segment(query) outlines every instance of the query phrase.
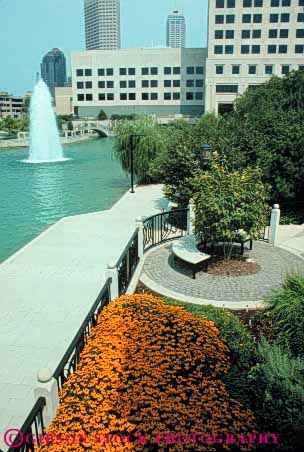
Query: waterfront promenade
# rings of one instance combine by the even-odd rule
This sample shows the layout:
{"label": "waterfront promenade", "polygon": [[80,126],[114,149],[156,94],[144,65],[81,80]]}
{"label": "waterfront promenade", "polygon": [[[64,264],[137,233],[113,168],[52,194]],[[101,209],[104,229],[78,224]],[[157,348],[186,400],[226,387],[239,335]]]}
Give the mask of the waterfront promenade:
{"label": "waterfront promenade", "polygon": [[167,207],[167,202],[162,193],[161,185],[136,188],[136,194],[126,193],[114,207],[107,211],[65,218],[54,225],[17,253],[0,265],[0,306],[1,310],[0,325],[0,449],[7,450],[3,442],[3,433],[8,428],[20,428],[34,403],[33,391],[37,381],[37,371],[45,366],[54,371],[90,309],[104,283],[104,273],[109,262],[118,260],[134,231],[136,217],[152,215]]}

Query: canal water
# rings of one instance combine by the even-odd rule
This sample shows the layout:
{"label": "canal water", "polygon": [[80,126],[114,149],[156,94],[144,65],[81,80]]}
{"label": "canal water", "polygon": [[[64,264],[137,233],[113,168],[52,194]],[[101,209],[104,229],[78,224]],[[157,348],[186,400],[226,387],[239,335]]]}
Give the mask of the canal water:
{"label": "canal water", "polygon": [[64,217],[109,209],[122,195],[128,188],[129,182],[120,165],[114,158],[112,153],[114,138],[107,138],[70,145],[65,147],[65,156],[70,159],[61,163],[29,164],[23,162],[28,156],[28,149],[0,151],[0,263],[34,238],[48,227]]}

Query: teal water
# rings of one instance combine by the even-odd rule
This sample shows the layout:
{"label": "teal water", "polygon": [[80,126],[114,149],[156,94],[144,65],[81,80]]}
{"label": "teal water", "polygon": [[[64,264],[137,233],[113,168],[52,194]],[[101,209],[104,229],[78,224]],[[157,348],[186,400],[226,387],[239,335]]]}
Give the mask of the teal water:
{"label": "teal water", "polygon": [[34,164],[28,164],[21,161],[28,157],[28,149],[0,151],[0,262],[7,258],[47,228],[63,217],[109,209],[129,187],[129,182],[120,165],[112,156],[113,138],[106,138],[65,147],[65,154],[70,160],[58,163]]}

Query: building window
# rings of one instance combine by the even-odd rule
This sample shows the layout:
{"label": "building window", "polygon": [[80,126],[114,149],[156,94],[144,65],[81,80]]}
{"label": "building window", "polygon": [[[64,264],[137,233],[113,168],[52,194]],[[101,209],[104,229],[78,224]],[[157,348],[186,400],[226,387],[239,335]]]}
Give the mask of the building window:
{"label": "building window", "polygon": [[148,88],[149,86],[149,80],[142,80],[142,88]]}
{"label": "building window", "polygon": [[114,87],[114,81],[107,81],[107,88],[113,89]]}
{"label": "building window", "polygon": [[224,65],[216,65],[216,74],[218,75],[222,75],[224,72]]}
{"label": "building window", "polygon": [[[120,81],[120,88],[124,89],[127,88],[127,81]],[[104,83],[103,81],[102,83]]]}
{"label": "building window", "polygon": [[235,8],[235,0],[227,0],[227,8]]}
{"label": "building window", "polygon": [[242,39],[249,39],[250,37],[250,30],[242,30]]}
{"label": "building window", "polygon": [[243,6],[244,8],[251,7],[252,7],[252,0],[243,0]]}
{"label": "building window", "polygon": [[158,68],[156,67],[151,67],[151,75],[158,75]]}
{"label": "building window", "polygon": [[171,93],[169,92],[165,92],[164,95],[164,100],[171,100]]}
{"label": "building window", "polygon": [[216,8],[223,8],[225,7],[225,3],[224,0],[216,0]]}
{"label": "building window", "polygon": [[233,65],[232,68],[232,74],[235,75],[239,75],[240,73],[240,66],[238,65]]}
{"label": "building window", "polygon": [[135,76],[136,74],[136,69],[134,68],[128,68],[128,75],[131,76]]}
{"label": "building window", "polygon": [[278,23],[279,21],[279,15],[277,14],[270,14],[270,18],[269,19],[270,23]]}
{"label": "building window", "polygon": [[179,67],[173,67],[173,74],[176,75],[180,75],[181,71],[181,68]]}
{"label": "building window", "polygon": [[253,17],[253,23],[262,23],[262,14],[254,14]]}
{"label": "building window", "polygon": [[78,94],[77,96],[77,100],[80,101],[84,101],[84,94]]}
{"label": "building window", "polygon": [[186,86],[189,87],[194,87],[194,80],[187,80],[186,82]]}
{"label": "building window", "polygon": [[282,13],[281,16],[281,21],[282,23],[286,23],[290,21],[290,14],[288,13]]}
{"label": "building window", "polygon": [[204,80],[202,80],[198,79],[197,81],[196,79],[196,87],[201,88],[205,87],[204,86]]}
{"label": "building window", "polygon": [[249,54],[249,45],[242,45],[241,48],[241,54]]}
{"label": "building window", "polygon": [[288,50],[288,46],[286,45],[279,45],[278,53],[282,54],[286,54]]}
{"label": "building window", "polygon": [[98,69],[98,76],[104,76],[105,74],[105,69]]}
{"label": "building window", "polygon": [[238,93],[238,85],[216,85],[216,93]]}
{"label": "building window", "polygon": [[186,95],[186,100],[190,101],[194,100],[194,93],[192,92],[187,92]]}
{"label": "building window", "polygon": [[234,30],[226,30],[225,34],[225,38],[228,39],[234,39]]}
{"label": "building window", "polygon": [[127,69],[125,68],[120,68],[119,71],[120,76],[126,76],[127,74]]}
{"label": "building window", "polygon": [[223,46],[221,45],[216,45],[214,48],[214,53],[217,54],[223,54]]}
{"label": "building window", "polygon": [[279,7],[280,5],[280,0],[271,0],[271,7]]}
{"label": "building window", "polygon": [[298,13],[297,18],[297,22],[304,22],[304,13]]}
{"label": "building window", "polygon": [[263,0],[254,0],[254,6],[257,7],[263,7]]}
{"label": "building window", "polygon": [[79,77],[83,76],[83,69],[77,69],[76,72],[76,76]]}
{"label": "building window", "polygon": [[92,69],[85,69],[85,76],[92,76]]}
{"label": "building window", "polygon": [[304,71],[304,65],[299,65],[298,68],[299,70]]}
{"label": "building window", "polygon": [[180,100],[180,93],[178,92],[173,92],[173,100]]}
{"label": "building window", "polygon": [[215,23],[218,24],[224,24],[224,15],[216,15],[215,18]]}
{"label": "building window", "polygon": [[85,83],[86,89],[92,89],[92,81],[89,81]]}
{"label": "building window", "polygon": [[113,68],[107,68],[106,71],[106,75],[109,76],[113,76],[114,75],[114,71]]}
{"label": "building window", "polygon": [[198,100],[203,100],[203,92],[196,92],[195,95],[195,99]]}
{"label": "building window", "polygon": [[268,54],[275,54],[276,52],[276,45],[268,45]]}
{"label": "building window", "polygon": [[171,87],[171,80],[164,80],[164,87],[168,87],[166,88]]}
{"label": "building window", "polygon": [[299,6],[304,6],[304,0],[299,0]]}
{"label": "building window", "polygon": [[142,100],[149,100],[149,94],[147,93],[142,93]]}
{"label": "building window", "polygon": [[243,14],[242,18],[242,22],[245,23],[251,23],[251,14]]}
{"label": "building window", "polygon": [[296,32],[296,38],[304,38],[304,29],[297,29]]}
{"label": "building window", "polygon": [[252,54],[260,54],[260,45],[252,45]]}
{"label": "building window", "polygon": [[180,87],[180,80],[173,80],[173,87],[178,88]]}
{"label": "building window", "polygon": [[106,98],[105,93],[99,93],[99,101],[105,101]]}
{"label": "building window", "polygon": [[282,7],[290,7],[291,3],[291,1],[289,0],[282,0]]}
{"label": "building window", "polygon": [[288,38],[289,34],[289,30],[287,29],[281,29],[280,32],[280,38]]}
{"label": "building window", "polygon": [[278,30],[276,29],[270,29],[268,35],[269,38],[277,38],[278,34]]}
{"label": "building window", "polygon": [[295,48],[295,53],[300,54],[304,53],[304,45],[296,45]]}
{"label": "building window", "polygon": [[233,54],[234,47],[232,46],[234,45],[226,45],[225,48],[225,54]]}
{"label": "building window", "polygon": [[158,100],[158,93],[151,93],[151,100]]}
{"label": "building window", "polygon": [[125,101],[127,100],[127,94],[125,93],[120,93],[120,100]]}
{"label": "building window", "polygon": [[141,72],[143,76],[149,75],[149,68],[145,67],[143,68],[142,68]]}
{"label": "building window", "polygon": [[136,100],[136,93],[129,93],[128,97],[130,101],[131,100]]}
{"label": "building window", "polygon": [[158,86],[158,80],[151,80],[150,84],[151,88],[157,88]]}
{"label": "building window", "polygon": [[114,101],[114,93],[108,93],[107,96],[107,100],[110,101]]}
{"label": "building window", "polygon": [[197,75],[201,75],[204,74],[204,68],[203,66],[200,66],[196,67],[196,73]]}
{"label": "building window", "polygon": [[93,101],[93,94],[86,94],[86,101]]}
{"label": "building window", "polygon": [[170,67],[164,67],[164,74],[167,75],[171,75],[172,68]]}
{"label": "building window", "polygon": [[215,39],[223,39],[224,35],[224,34],[223,30],[215,30]]}
{"label": "building window", "polygon": [[282,65],[282,75],[288,75],[290,71],[290,66],[288,65]]}
{"label": "building window", "polygon": [[128,83],[128,87],[131,88],[136,88],[136,81],[134,80],[129,80]]}
{"label": "building window", "polygon": [[252,33],[252,38],[255,39],[260,39],[261,37],[261,30],[253,30]]}
{"label": "building window", "polygon": [[248,70],[248,74],[253,75],[257,74],[256,73],[256,65],[249,65]]}
{"label": "building window", "polygon": [[272,75],[273,73],[273,66],[271,65],[265,65],[265,74],[268,75]]}
{"label": "building window", "polygon": [[193,67],[187,67],[187,74],[189,75],[193,75],[195,72],[195,68]]}
{"label": "building window", "polygon": [[227,15],[226,16],[226,24],[231,24],[235,23],[235,15],[233,14],[229,14]]}
{"label": "building window", "polygon": [[82,82],[77,82],[77,89],[84,89],[84,83]]}

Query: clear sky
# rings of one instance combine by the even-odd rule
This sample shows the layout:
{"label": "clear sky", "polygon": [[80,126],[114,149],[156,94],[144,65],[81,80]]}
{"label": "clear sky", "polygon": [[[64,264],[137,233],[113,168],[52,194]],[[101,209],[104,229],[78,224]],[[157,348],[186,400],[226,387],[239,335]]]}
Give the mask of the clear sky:
{"label": "clear sky", "polygon": [[[58,47],[66,54],[69,72],[71,51],[85,49],[84,29],[83,0],[0,0],[0,91],[8,91],[19,96],[28,90],[32,90],[36,72],[40,71],[40,62],[45,53],[54,47]],[[166,18],[169,12],[176,8],[181,9],[186,18],[187,26],[187,47],[201,47],[206,45],[207,37],[207,0],[121,0],[121,13],[122,47],[162,46],[166,44]]]}

